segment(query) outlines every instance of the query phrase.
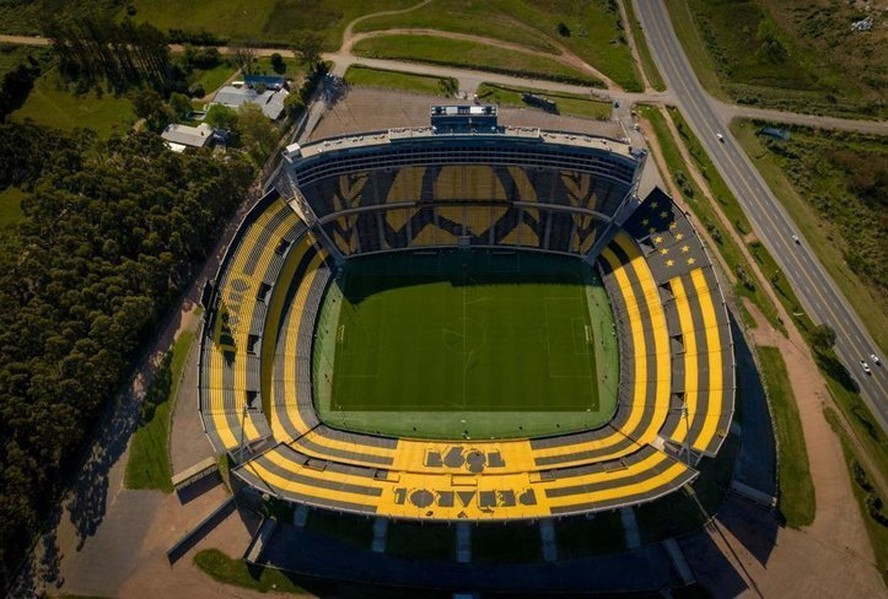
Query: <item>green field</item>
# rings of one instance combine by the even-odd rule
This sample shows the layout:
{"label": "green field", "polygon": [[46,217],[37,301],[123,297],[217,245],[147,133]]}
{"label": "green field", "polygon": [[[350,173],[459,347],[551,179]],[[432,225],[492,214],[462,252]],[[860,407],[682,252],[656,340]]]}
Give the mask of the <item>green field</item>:
{"label": "green field", "polygon": [[371,68],[359,65],[352,65],[347,69],[344,79],[349,85],[385,88],[434,95],[442,95],[442,79],[437,77]]}
{"label": "green field", "polygon": [[55,69],[36,80],[34,87],[22,107],[11,114],[10,118],[15,121],[31,120],[39,125],[67,130],[82,128],[94,130],[102,138],[108,137],[113,133],[124,134],[130,130],[136,119],[131,102],[123,97],[115,97],[109,93],[98,94],[96,90],[92,90],[82,95],[75,95],[62,80]]}
{"label": "green field", "polygon": [[[689,0],[685,2],[666,2],[672,22],[698,76],[710,93],[742,103],[803,112],[877,117],[885,115],[884,90],[888,82],[888,54],[884,50],[888,34],[881,11],[872,6],[872,12],[853,3],[811,3],[804,0]],[[868,14],[876,17],[873,30],[864,34],[852,34],[850,24]]]}
{"label": "green field", "polygon": [[612,112],[611,103],[593,99],[592,97],[569,93],[553,92],[536,89],[501,85],[484,82],[480,84],[477,90],[478,98],[485,102],[529,108],[534,108],[522,100],[523,93],[528,92],[538,94],[556,102],[558,114],[579,116],[603,121],[610,119]]}
{"label": "green field", "polygon": [[525,253],[493,253],[461,250],[440,254],[398,254],[349,260],[342,276],[330,287],[319,322],[314,355],[316,402],[322,421],[347,429],[420,437],[523,437],[597,427],[612,418],[616,405],[617,360],[612,317],[605,293],[592,269],[578,260]]}
{"label": "green field", "polygon": [[566,82],[604,88],[604,83],[592,75],[542,55],[526,54],[492,45],[428,35],[412,35],[394,34],[360,40],[352,47],[355,55],[368,57],[411,61],[449,66]]}
{"label": "green field", "polygon": [[[627,91],[642,91],[639,74],[630,53],[616,1],[607,0],[585,0],[581,2],[566,2],[559,0],[491,0],[487,2],[477,2],[473,0],[434,0],[416,10],[400,14],[369,18],[357,24],[355,31],[378,31],[399,28],[430,29],[468,34],[515,43],[545,52],[558,54],[556,45],[565,47],[612,79]],[[567,29],[558,29],[562,23]]]}

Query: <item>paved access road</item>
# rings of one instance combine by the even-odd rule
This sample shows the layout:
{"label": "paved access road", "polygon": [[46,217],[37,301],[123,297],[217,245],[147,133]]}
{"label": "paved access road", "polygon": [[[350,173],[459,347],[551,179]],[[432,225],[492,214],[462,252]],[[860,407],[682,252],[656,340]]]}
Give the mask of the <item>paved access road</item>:
{"label": "paved access road", "polygon": [[[795,243],[791,236],[797,233],[792,220],[729,131],[728,120],[716,101],[702,88],[673,29],[663,0],[640,0],[635,4],[655,61],[682,112],[749,218],[758,237],[779,263],[813,321],[828,323],[837,333],[836,349],[840,358],[861,387],[861,394],[884,429],[888,431],[888,365],[875,366],[869,358],[870,353],[879,353],[874,342],[843,295],[805,242]],[[866,376],[859,362],[862,358],[871,364],[872,374]],[[724,136],[724,142],[717,140],[717,132]]]}

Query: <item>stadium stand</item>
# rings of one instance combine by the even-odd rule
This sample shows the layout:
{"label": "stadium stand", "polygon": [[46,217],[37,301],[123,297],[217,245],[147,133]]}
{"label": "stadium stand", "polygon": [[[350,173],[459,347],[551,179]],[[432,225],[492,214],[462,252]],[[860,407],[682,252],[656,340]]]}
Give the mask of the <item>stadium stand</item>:
{"label": "stadium stand", "polygon": [[[634,192],[636,159],[611,142],[546,132],[519,131],[490,145],[464,134],[438,140],[425,131],[404,130],[323,141],[288,158],[280,190],[302,192],[317,224],[310,230],[275,190],[267,194],[245,218],[218,271],[216,288],[205,315],[200,370],[200,409],[204,426],[216,451],[232,453],[238,463],[231,473],[243,488],[322,508],[400,518],[443,520],[532,518],[606,510],[657,499],[696,478],[699,458],[715,455],[727,434],[734,407],[733,347],[727,312],[708,255],[688,219],[667,195],[655,188],[622,224],[613,216]],[[322,301],[342,301],[334,281],[337,267],[327,238],[346,256],[415,248],[452,247],[459,244],[514,247],[570,254],[595,262],[612,303],[621,357],[617,412],[611,421],[598,429],[533,439],[435,441],[389,437],[334,429],[320,421],[314,407],[314,390],[329,382],[313,380],[312,347],[317,326],[335,326],[319,320]],[[608,242],[596,257],[589,254],[599,241]]]}

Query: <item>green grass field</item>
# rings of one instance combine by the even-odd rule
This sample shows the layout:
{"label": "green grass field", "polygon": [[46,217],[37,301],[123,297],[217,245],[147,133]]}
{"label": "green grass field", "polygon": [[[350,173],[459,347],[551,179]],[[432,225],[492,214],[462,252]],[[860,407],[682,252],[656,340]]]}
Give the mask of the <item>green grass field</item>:
{"label": "green grass field", "polygon": [[493,72],[567,82],[603,88],[603,82],[589,74],[544,56],[526,54],[509,49],[463,40],[456,40],[435,36],[394,34],[360,40],[354,45],[353,50],[356,55],[374,58],[384,58],[483,70]]}
{"label": "green grass field", "polygon": [[[357,25],[356,31],[384,30],[396,28],[422,28],[470,34],[515,43],[545,52],[557,53],[556,44],[566,47],[586,62],[598,69],[628,91],[643,91],[639,75],[629,50],[616,2],[605,0],[588,0],[581,2],[565,2],[557,0],[491,0],[487,2],[477,2],[473,0],[434,0],[425,6],[403,14],[377,17],[364,20]],[[565,25],[567,29],[559,33],[559,24]]]}
{"label": "green grass field", "polygon": [[530,106],[521,99],[524,92],[529,92],[542,95],[556,102],[559,114],[580,116],[597,120],[608,120],[612,114],[611,103],[593,99],[589,96],[582,96],[578,94],[562,93],[555,93],[537,89],[499,85],[485,82],[479,85],[477,95],[482,101],[505,105],[510,105],[528,108]]}
{"label": "green grass field", "polygon": [[576,260],[523,253],[501,254],[457,251],[438,255],[404,254],[362,258],[348,262],[342,281],[331,286],[319,324],[315,352],[317,406],[322,419],[341,428],[423,437],[521,437],[596,427],[612,418],[616,405],[617,361],[609,303],[591,268]]}
{"label": "green grass field", "polygon": [[109,137],[113,132],[124,134],[130,130],[136,119],[131,102],[123,97],[115,97],[109,93],[104,93],[100,96],[93,90],[78,97],[61,82],[57,71],[53,70],[36,80],[34,87],[22,107],[14,112],[10,117],[14,122],[29,119],[39,125],[68,130],[83,128],[94,130],[102,138]]}
{"label": "green grass field", "polygon": [[344,79],[349,85],[386,88],[442,96],[442,79],[437,77],[413,74],[409,73],[371,68],[359,65],[352,65],[347,69]]}

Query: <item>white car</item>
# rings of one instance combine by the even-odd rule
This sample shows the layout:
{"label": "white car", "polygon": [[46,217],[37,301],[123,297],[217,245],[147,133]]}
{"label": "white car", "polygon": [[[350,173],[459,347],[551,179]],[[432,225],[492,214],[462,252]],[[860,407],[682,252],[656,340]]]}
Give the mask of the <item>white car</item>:
{"label": "white car", "polygon": [[724,137],[722,133],[716,133],[716,136],[719,141],[723,143],[724,143]]}
{"label": "white car", "polygon": [[881,366],[881,361],[879,357],[875,354],[870,354],[870,358],[873,363],[878,366]]}
{"label": "white car", "polygon": [[796,235],[794,233],[791,237],[792,239],[796,244],[800,244],[800,238]]}
{"label": "white car", "polygon": [[866,361],[862,360],[860,360],[860,364],[865,374],[870,375],[871,375],[871,370],[869,366]]}

